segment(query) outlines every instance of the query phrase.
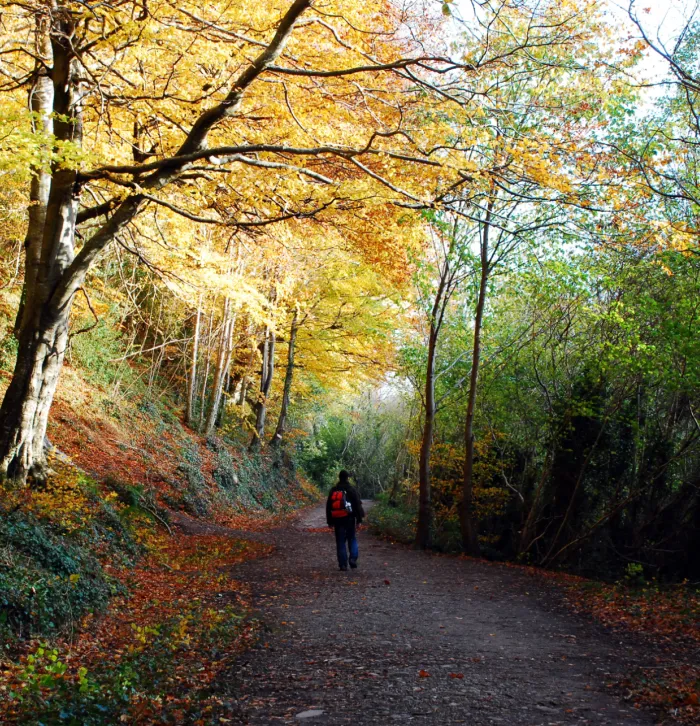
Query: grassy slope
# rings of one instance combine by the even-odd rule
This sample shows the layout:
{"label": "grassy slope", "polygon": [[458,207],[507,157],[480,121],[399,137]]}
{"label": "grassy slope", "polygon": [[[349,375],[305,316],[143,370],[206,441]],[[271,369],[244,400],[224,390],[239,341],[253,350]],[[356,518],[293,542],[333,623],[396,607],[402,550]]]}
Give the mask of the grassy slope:
{"label": "grassy slope", "polygon": [[[265,547],[235,540],[223,533],[186,535],[168,526],[170,512],[181,511],[204,520],[251,529],[267,526],[276,518],[319,496],[289,465],[265,453],[252,455],[232,439],[207,439],[181,425],[182,411],[172,400],[143,384],[144,368],[115,360],[123,355],[115,329],[103,324],[93,332],[74,339],[51,415],[48,435],[55,448],[50,460],[54,473],[45,487],[0,491],[0,701],[0,723],[150,723],[163,717],[167,722],[213,718],[219,707],[207,687],[225,665],[227,655],[244,646],[256,627],[246,619],[246,584],[233,581],[224,568],[244,558],[265,554]],[[10,380],[14,342],[8,333],[15,300],[0,296],[0,396]]]}

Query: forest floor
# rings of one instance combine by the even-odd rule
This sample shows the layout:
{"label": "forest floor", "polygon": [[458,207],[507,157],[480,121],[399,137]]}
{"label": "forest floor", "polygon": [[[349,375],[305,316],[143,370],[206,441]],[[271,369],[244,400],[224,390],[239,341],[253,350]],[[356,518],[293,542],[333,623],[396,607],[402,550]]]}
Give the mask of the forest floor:
{"label": "forest floor", "polygon": [[650,725],[656,721],[612,684],[637,668],[657,661],[653,650],[565,609],[557,585],[519,569],[475,560],[422,553],[360,532],[360,567],[344,573],[336,567],[333,534],[325,528],[323,508],[313,508],[280,528],[255,535],[275,546],[272,555],[236,564],[231,570],[232,577],[248,585],[255,615],[263,622],[258,642],[218,675],[212,686],[224,708],[221,723],[248,724],[444,724],[549,726],[569,724]]}

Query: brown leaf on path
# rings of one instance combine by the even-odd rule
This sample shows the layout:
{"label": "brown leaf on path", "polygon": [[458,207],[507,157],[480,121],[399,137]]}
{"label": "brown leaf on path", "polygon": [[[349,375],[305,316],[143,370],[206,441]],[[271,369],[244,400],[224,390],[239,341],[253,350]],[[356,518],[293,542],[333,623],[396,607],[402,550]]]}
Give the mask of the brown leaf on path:
{"label": "brown leaf on path", "polygon": [[421,669],[418,674],[419,677],[422,678],[426,678],[431,676],[431,674],[427,671],[423,669]]}
{"label": "brown leaf on path", "polygon": [[389,585],[391,584],[389,579],[385,579],[384,582],[385,585]]}
{"label": "brown leaf on path", "polygon": [[450,673],[449,676],[454,679],[462,679],[464,678],[464,674],[462,673]]}

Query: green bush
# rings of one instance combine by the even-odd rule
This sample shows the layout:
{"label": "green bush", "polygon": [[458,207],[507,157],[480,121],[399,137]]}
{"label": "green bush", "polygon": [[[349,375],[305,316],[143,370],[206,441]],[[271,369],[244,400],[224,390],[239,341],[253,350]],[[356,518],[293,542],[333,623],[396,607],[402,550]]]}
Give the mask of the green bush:
{"label": "green bush", "polygon": [[207,484],[201,469],[202,464],[201,457],[197,448],[193,446],[192,448],[184,448],[181,452],[181,460],[177,470],[183,484],[180,503],[186,511],[194,516],[203,517],[209,514],[211,508],[209,499],[207,495]]}
{"label": "green bush", "polygon": [[[110,596],[119,590],[118,584],[107,576],[99,562],[91,552],[91,547],[96,544],[87,533],[73,541],[33,515],[19,510],[2,513],[0,517],[0,547],[4,553],[0,563],[0,632],[7,644],[13,639],[48,634],[56,631],[88,611],[104,609]],[[96,521],[90,529],[105,536],[105,527]]]}
{"label": "green bush", "polygon": [[[126,533],[127,527],[138,520],[145,518],[162,527],[163,522],[168,522],[168,512],[158,504],[155,494],[152,490],[146,490],[144,486],[139,484],[128,484],[109,475],[104,482],[105,487],[114,492],[117,496],[119,501],[125,506],[120,509],[118,517],[110,507],[104,507],[103,519],[109,519],[110,523],[122,533]],[[124,543],[129,554],[142,554],[141,550],[133,553],[130,548],[130,541],[126,539]],[[110,510],[114,517],[110,517]]]}
{"label": "green bush", "polygon": [[416,513],[395,505],[390,504],[385,498],[380,497],[368,514],[367,521],[370,528],[379,535],[400,542],[409,544],[415,540],[416,518]]}
{"label": "green bush", "polygon": [[7,332],[3,331],[3,335],[0,339],[0,370],[12,371],[14,367],[18,347],[18,342],[15,337]]}
{"label": "green bush", "polygon": [[[229,606],[224,606],[210,622],[201,623],[197,604],[190,609],[155,626],[133,627],[143,646],[132,649],[117,660],[107,658],[92,671],[79,667],[75,678],[65,678],[68,667],[59,651],[42,643],[28,658],[21,689],[9,695],[17,702],[23,724],[68,724],[72,726],[99,726],[110,723],[132,723],[134,699],[150,704],[164,716],[169,707],[161,701],[163,693],[186,698],[186,723],[198,722],[202,717],[201,707],[209,703],[207,689],[183,693],[173,686],[172,670],[179,653],[186,654],[192,646],[183,641],[180,630],[183,620],[198,621],[193,632],[197,653],[211,659],[220,658],[221,650],[234,641],[244,620],[242,613]],[[171,719],[164,717],[163,723],[170,723]]]}
{"label": "green bush", "polygon": [[[131,370],[126,364],[113,360],[120,357],[124,351],[117,321],[108,316],[97,323],[93,328],[71,338],[70,355],[71,361],[83,369],[85,375],[91,382],[103,386],[113,384],[119,376],[129,375]],[[77,330],[87,327],[93,323],[93,318],[78,321],[75,325]]]}
{"label": "green bush", "polygon": [[[310,497],[299,485],[296,475],[296,463],[288,452],[280,451],[271,456],[268,452],[252,451],[241,448],[229,440],[211,437],[206,444],[217,456],[216,464],[213,474],[215,480],[219,486],[219,495],[228,506],[247,509],[261,509],[278,512],[289,511],[306,503]],[[236,449],[235,459],[231,452],[232,447]]]}
{"label": "green bush", "polygon": [[[86,504],[69,528],[60,516],[42,516],[21,506],[0,505],[0,640],[8,647],[18,639],[54,634],[86,613],[103,609],[112,595],[122,591],[121,585],[105,573],[101,561],[107,561],[114,566],[128,566],[145,552],[133,535],[136,519],[128,507],[115,508],[109,497],[104,498],[95,482],[80,476],[77,481],[77,491]],[[117,483],[113,482],[107,487],[114,492]]]}

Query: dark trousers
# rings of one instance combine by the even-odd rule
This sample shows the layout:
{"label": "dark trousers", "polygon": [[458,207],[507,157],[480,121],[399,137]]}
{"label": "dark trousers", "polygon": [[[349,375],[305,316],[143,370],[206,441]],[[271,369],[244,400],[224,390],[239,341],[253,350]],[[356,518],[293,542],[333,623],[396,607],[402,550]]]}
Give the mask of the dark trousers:
{"label": "dark trousers", "polygon": [[340,567],[346,567],[348,563],[348,547],[350,562],[356,562],[359,556],[359,550],[356,535],[356,525],[354,517],[348,516],[346,521],[334,524],[335,536],[336,541],[338,562]]}

